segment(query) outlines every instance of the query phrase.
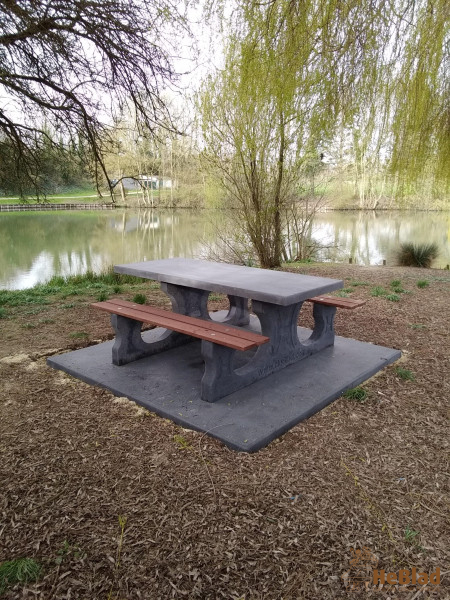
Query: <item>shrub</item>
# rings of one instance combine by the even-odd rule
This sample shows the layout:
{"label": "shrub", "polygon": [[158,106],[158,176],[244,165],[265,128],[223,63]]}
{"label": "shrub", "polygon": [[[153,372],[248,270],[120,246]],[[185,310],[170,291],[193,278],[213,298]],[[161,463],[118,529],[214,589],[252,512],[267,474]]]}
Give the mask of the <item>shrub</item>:
{"label": "shrub", "polygon": [[6,561],[0,564],[0,595],[9,587],[11,587],[19,583],[26,583],[36,581],[42,573],[42,567],[35,560],[27,558],[21,558],[8,561]]}
{"label": "shrub", "polygon": [[362,387],[359,386],[357,387],[346,390],[343,394],[344,397],[350,399],[363,403],[367,399],[368,395],[367,391],[362,388]]}
{"label": "shrub", "polygon": [[145,304],[146,302],[146,296],[143,294],[136,294],[133,298],[133,302],[134,302],[138,304]]}
{"label": "shrub", "polygon": [[415,379],[414,375],[410,370],[399,367],[396,367],[395,371],[398,377],[405,380],[414,381]]}
{"label": "shrub", "polygon": [[422,288],[428,287],[429,285],[429,281],[425,280],[421,280],[417,281],[417,287]]}
{"label": "shrub", "polygon": [[102,291],[101,291],[97,298],[98,301],[101,302],[108,300],[108,295],[106,291],[104,290]]}
{"label": "shrub", "polygon": [[385,296],[387,293],[385,289],[381,286],[374,286],[371,291],[371,295],[375,297],[381,296]]}
{"label": "shrub", "polygon": [[438,255],[438,246],[434,243],[423,244],[403,243],[401,245],[397,257],[400,266],[414,266],[424,268],[429,268],[432,262]]}

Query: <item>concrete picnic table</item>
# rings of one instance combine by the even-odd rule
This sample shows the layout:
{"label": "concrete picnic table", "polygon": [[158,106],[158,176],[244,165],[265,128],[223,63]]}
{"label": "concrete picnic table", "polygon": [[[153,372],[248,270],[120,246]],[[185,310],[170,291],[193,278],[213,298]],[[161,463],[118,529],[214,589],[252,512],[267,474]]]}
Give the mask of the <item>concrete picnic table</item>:
{"label": "concrete picnic table", "polygon": [[[248,300],[251,300],[252,312],[259,318],[261,334],[270,338],[269,342],[259,346],[245,365],[235,369],[233,363],[235,350],[209,341],[202,341],[202,354],[211,375],[211,390],[205,392],[213,398],[231,393],[328,347],[333,345],[335,337],[334,324],[335,307],[314,303],[313,313],[315,326],[309,338],[301,341],[298,336],[297,321],[303,302],[311,298],[343,287],[343,281],[334,279],[185,258],[158,259],[115,266],[113,271],[161,282],[161,288],[171,299],[173,312],[207,321],[212,319],[207,307],[208,297],[211,292],[223,293],[229,297],[230,308],[224,320],[219,321],[232,326],[245,327],[250,323]],[[180,336],[175,332],[164,332],[164,350],[180,345]],[[149,345],[148,355],[154,354],[159,347],[157,341]]]}

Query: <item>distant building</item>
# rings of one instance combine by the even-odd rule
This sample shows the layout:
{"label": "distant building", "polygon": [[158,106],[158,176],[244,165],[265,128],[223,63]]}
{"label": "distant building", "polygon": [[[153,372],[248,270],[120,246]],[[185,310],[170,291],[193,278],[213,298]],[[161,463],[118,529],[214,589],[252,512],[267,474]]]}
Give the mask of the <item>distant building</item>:
{"label": "distant building", "polygon": [[[136,178],[126,177],[122,179],[123,186],[126,191],[134,191],[142,189],[142,187],[155,190],[164,189],[170,189],[173,187],[173,183],[172,179],[163,177],[144,175],[142,175]],[[119,180],[117,179],[111,180],[111,185],[115,186]]]}

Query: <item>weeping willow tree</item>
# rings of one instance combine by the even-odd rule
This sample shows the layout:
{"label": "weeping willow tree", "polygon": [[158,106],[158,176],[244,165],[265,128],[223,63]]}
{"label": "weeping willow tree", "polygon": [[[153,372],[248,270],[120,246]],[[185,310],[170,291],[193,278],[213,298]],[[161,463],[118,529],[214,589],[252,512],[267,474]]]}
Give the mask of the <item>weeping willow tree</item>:
{"label": "weeping willow tree", "polygon": [[396,55],[397,61],[397,70],[393,78],[393,90],[392,151],[390,159],[390,170],[398,178],[400,189],[426,178],[432,187],[435,194],[449,190],[450,174],[450,23],[449,5],[447,0],[424,0],[419,2],[407,3],[396,24],[396,32],[400,41]]}
{"label": "weeping willow tree", "polygon": [[443,178],[448,162],[448,111],[442,77],[448,31],[443,0],[425,0],[413,3],[400,1],[374,3],[370,0],[305,0],[300,3],[278,0],[262,3],[252,0],[238,4],[233,16],[226,47],[224,67],[205,81],[200,98],[205,149],[203,154],[206,165],[226,191],[230,203],[239,212],[240,218],[235,220],[240,237],[248,238],[262,267],[278,267],[283,256],[285,217],[298,199],[308,165],[317,161],[323,149],[333,144],[339,128],[360,132],[358,152],[362,166],[370,153],[384,157],[385,166],[401,180],[412,180],[426,171],[434,178]]}

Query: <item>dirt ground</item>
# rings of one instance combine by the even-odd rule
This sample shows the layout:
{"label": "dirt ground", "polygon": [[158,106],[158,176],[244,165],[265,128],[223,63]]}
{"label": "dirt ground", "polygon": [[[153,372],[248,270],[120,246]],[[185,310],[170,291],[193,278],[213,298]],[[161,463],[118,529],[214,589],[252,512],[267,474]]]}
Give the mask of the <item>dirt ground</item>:
{"label": "dirt ground", "polygon": [[[368,299],[363,309],[337,312],[337,334],[402,350],[404,358],[362,385],[369,395],[364,402],[343,397],[256,454],[236,453],[206,435],[184,429],[106,391],[88,385],[46,366],[46,356],[111,338],[108,316],[89,308],[90,298],[67,299],[65,304],[15,308],[0,323],[0,562],[26,556],[44,565],[40,581],[5,591],[3,598],[155,600],[186,598],[244,600],[398,598],[450,598],[448,428],[450,275],[448,271],[376,267],[313,265],[300,268],[300,272],[345,279],[346,289],[353,282],[351,297]],[[352,549],[366,549],[367,568],[395,572],[406,569],[429,573],[440,567],[441,585],[379,586],[349,585],[356,582],[351,565]],[[388,289],[392,280],[400,280],[404,290],[398,302],[370,295],[375,285]],[[167,304],[160,291],[149,293],[152,303]],[[301,324],[312,323],[309,306]],[[429,280],[429,287],[418,288],[417,280]],[[223,301],[215,299],[212,308],[223,307]]]}

